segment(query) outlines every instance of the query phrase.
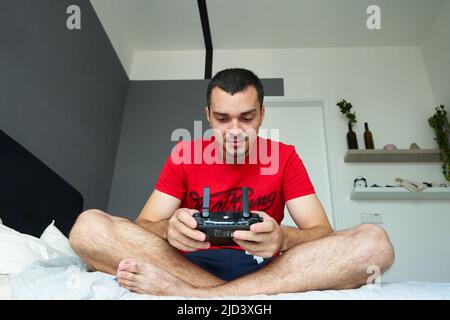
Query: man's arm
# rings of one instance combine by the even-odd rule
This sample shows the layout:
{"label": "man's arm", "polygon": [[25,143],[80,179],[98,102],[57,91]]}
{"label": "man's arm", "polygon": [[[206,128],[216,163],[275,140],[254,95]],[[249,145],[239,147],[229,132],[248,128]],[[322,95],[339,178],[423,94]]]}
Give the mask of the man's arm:
{"label": "man's arm", "polygon": [[283,235],[283,242],[280,251],[286,251],[295,246],[302,243],[315,240],[323,237],[333,232],[333,230],[329,222],[325,212],[319,200],[315,194],[304,196],[290,200],[286,203],[288,210],[291,216],[298,228],[294,227],[282,226],[281,228]]}
{"label": "man's arm", "polygon": [[136,220],[136,224],[157,235],[167,240],[167,233],[169,220],[181,204],[181,200],[172,196],[168,195],[157,190],[154,190],[141,212]]}
{"label": "man's arm", "polygon": [[196,230],[197,225],[196,221],[192,216],[196,210],[185,208],[178,208],[181,204],[181,200],[157,190],[155,190],[150,197],[136,221],[138,225],[168,241],[175,248],[186,251],[194,251],[198,249],[207,249],[211,245],[206,241],[206,235],[202,232]]}
{"label": "man's arm", "polygon": [[263,217],[264,221],[259,223],[254,224],[250,227],[250,231],[234,231],[233,236],[235,242],[251,254],[267,258],[271,257],[279,251],[286,251],[299,244],[321,238],[333,232],[332,228],[328,221],[327,217],[324,210],[315,194],[313,194],[289,200],[287,203],[288,210],[297,226],[300,230],[295,227],[280,226],[275,220],[264,212],[257,211],[253,211]]}
{"label": "man's arm", "polygon": [[165,219],[158,221],[154,222],[147,220],[143,219],[141,220],[137,220],[136,223],[137,224],[147,230],[153,233],[166,240],[167,240],[167,235],[168,225],[169,219]]}

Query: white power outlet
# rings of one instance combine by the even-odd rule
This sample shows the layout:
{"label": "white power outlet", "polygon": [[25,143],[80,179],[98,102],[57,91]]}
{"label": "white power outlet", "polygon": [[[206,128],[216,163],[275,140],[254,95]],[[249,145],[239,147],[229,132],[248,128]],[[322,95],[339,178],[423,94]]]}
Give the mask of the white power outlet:
{"label": "white power outlet", "polygon": [[364,212],[360,214],[361,220],[362,223],[381,224],[383,224],[383,217],[381,213],[376,213]]}

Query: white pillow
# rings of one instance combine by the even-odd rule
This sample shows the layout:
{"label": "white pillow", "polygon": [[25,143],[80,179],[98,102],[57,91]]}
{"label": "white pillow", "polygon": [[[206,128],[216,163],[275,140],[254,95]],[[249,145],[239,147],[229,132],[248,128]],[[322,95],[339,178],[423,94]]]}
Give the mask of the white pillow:
{"label": "white pillow", "polygon": [[69,243],[68,238],[54,225],[56,221],[52,221],[52,223],[45,229],[40,238],[46,245],[61,253],[69,256],[78,257],[78,256],[73,250]]}
{"label": "white pillow", "polygon": [[41,240],[30,235],[20,233],[3,225],[0,225],[0,274],[7,275],[15,275],[19,273],[30,264],[37,260],[49,259],[58,257],[60,254],[52,248],[48,246]]}

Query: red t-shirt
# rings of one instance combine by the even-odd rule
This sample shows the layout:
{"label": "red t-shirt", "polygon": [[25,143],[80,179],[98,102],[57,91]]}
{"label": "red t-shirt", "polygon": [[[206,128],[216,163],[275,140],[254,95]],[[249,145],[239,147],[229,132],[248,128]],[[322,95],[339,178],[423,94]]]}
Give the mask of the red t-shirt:
{"label": "red t-shirt", "polygon": [[[181,208],[198,209],[201,213],[203,201],[203,188],[206,186],[210,187],[210,212],[242,212],[241,197],[241,187],[248,187],[249,210],[264,211],[280,224],[284,216],[284,206],[287,201],[295,198],[316,193],[302,161],[296,152],[295,147],[268,139],[258,138],[258,146],[266,142],[268,157],[261,157],[257,156],[256,161],[250,161],[248,156],[244,164],[235,164],[217,163],[207,164],[202,161],[196,164],[194,158],[195,145],[197,142],[197,152],[201,144],[202,153],[214,140],[183,141],[177,144],[168,158],[162,169],[155,188],[159,191],[175,197],[181,200]],[[181,162],[180,158],[186,150],[190,150],[191,161]],[[272,164],[268,162],[272,155],[269,151],[278,149],[279,158],[272,157]],[[271,166],[276,169],[268,170]],[[265,170],[267,174],[261,174]],[[217,249],[212,245],[211,249]],[[230,247],[237,249],[241,247]]]}

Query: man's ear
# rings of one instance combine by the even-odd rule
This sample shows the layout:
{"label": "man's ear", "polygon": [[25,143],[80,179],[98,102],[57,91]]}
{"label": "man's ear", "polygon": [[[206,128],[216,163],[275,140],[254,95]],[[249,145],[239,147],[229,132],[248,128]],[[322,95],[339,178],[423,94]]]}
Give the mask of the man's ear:
{"label": "man's ear", "polygon": [[260,111],[261,111],[261,115],[260,126],[262,125],[265,115],[265,107],[266,106],[262,105]]}
{"label": "man's ear", "polygon": [[210,114],[210,110],[208,106],[207,107],[206,105],[204,110],[206,115],[207,121],[208,121],[210,126],[211,126]]}

